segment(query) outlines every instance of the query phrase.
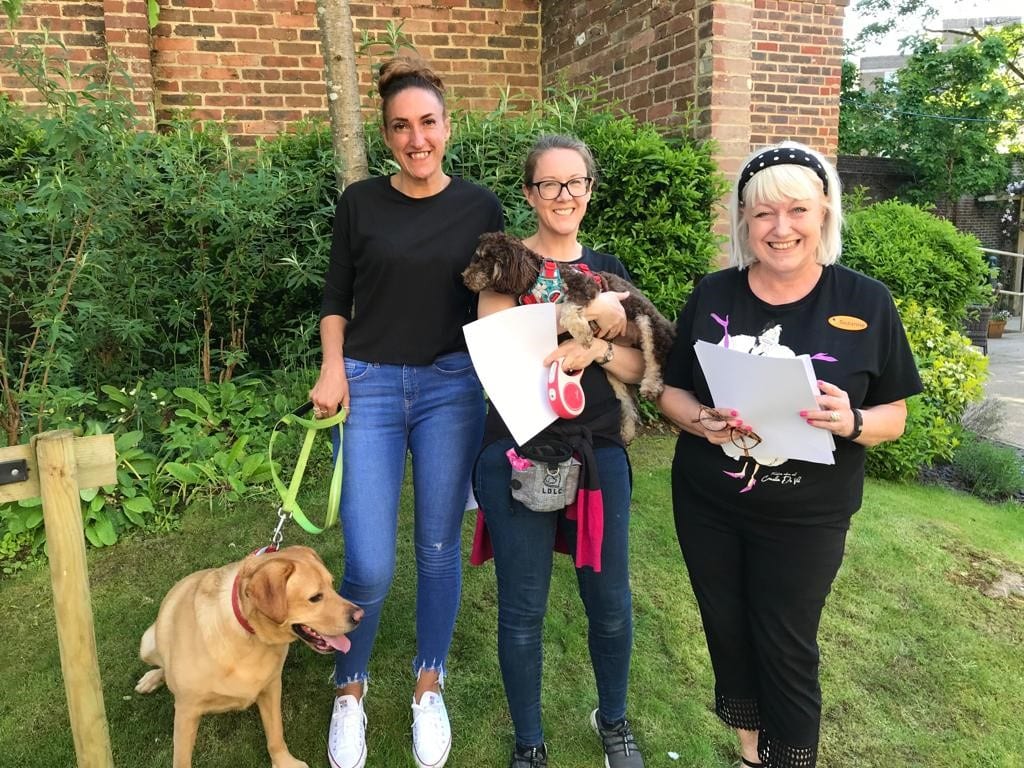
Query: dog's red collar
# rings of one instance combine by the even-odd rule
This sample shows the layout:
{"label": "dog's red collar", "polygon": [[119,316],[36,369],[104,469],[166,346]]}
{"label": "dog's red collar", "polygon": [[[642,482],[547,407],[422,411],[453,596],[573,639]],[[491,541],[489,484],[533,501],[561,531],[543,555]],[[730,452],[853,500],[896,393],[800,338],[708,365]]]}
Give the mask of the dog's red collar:
{"label": "dog's red collar", "polygon": [[[255,634],[254,630],[245,617],[241,610],[239,596],[238,583],[241,572],[241,568],[239,568],[232,585],[231,596],[231,603],[233,612],[240,625],[250,634]],[[250,554],[259,555],[269,552],[274,552],[278,551],[278,546],[274,544],[256,550]]]}
{"label": "dog's red collar", "polygon": [[249,623],[243,614],[240,605],[238,585],[241,569],[236,574],[232,587],[231,594],[231,603],[233,612],[240,625],[250,634],[256,634],[253,628]]}

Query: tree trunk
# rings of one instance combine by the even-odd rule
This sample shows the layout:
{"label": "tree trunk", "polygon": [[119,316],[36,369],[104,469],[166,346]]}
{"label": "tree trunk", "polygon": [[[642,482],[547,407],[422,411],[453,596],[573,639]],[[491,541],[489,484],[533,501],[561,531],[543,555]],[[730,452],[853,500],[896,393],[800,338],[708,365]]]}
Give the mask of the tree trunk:
{"label": "tree trunk", "polygon": [[317,18],[321,32],[332,139],[335,157],[335,171],[339,191],[348,184],[369,176],[361,114],[352,21],[349,0],[316,0]]}

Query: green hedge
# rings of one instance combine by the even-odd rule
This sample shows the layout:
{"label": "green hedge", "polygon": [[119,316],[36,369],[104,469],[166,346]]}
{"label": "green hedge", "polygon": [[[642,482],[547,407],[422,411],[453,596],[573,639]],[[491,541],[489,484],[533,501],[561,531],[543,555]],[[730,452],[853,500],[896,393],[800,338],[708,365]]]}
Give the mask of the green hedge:
{"label": "green hedge", "polygon": [[[330,134],[324,124],[300,124],[294,132],[251,147],[238,147],[222,127],[179,119],[156,133],[135,130],[133,106],[117,91],[106,87],[73,94],[48,81],[48,109],[30,111],[0,98],[0,253],[19,255],[0,262],[0,281],[8,299],[0,308],[0,365],[5,391],[17,408],[3,413],[3,432],[44,410],[56,387],[76,387],[95,392],[99,386],[169,375],[175,383],[226,381],[245,371],[315,368],[318,361],[317,311],[329,250],[335,192]],[[707,144],[668,140],[588,96],[556,94],[524,116],[502,108],[488,114],[454,113],[448,170],[493,188],[507,207],[510,230],[524,235],[533,219],[521,195],[521,162],[539,132],[573,131],[592,145],[603,171],[582,238],[621,257],[643,288],[668,316],[675,316],[695,277],[707,272],[714,256],[713,207],[723,188]],[[367,132],[372,168],[385,174],[393,168],[375,124]]]}
{"label": "green hedge", "polygon": [[958,232],[953,225],[921,208],[893,200],[864,207],[853,206],[847,215],[843,235],[843,263],[884,282],[896,298],[911,299],[922,305],[933,307],[948,325],[959,328],[970,304],[990,303],[992,296],[990,284],[991,272],[975,236]]}
{"label": "green hedge", "polygon": [[948,327],[936,309],[922,306],[911,300],[896,300],[924,387],[922,394],[908,399],[908,415],[905,433],[899,440],[882,444],[869,449],[867,456],[867,470],[872,476],[903,481],[916,479],[921,468],[950,461],[963,435],[960,420],[967,406],[983,397],[983,382],[987,376],[988,359],[979,353],[959,331]]}

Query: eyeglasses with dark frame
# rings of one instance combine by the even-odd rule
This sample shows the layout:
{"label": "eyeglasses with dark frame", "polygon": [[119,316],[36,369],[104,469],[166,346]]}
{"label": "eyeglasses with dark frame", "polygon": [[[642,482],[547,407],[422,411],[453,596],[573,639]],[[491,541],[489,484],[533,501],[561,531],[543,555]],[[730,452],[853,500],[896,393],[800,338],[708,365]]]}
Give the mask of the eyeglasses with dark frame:
{"label": "eyeglasses with dark frame", "polygon": [[712,432],[720,432],[728,429],[731,443],[748,456],[750,451],[762,442],[762,438],[755,432],[742,430],[727,424],[729,417],[712,408],[700,405],[698,417],[693,423],[700,423],[705,430]]}
{"label": "eyeglasses with dark frame", "polygon": [[589,177],[577,177],[564,182],[552,180],[526,183],[527,186],[536,188],[540,197],[545,200],[553,200],[559,197],[563,189],[567,190],[572,197],[576,198],[584,196],[591,191],[593,179]]}

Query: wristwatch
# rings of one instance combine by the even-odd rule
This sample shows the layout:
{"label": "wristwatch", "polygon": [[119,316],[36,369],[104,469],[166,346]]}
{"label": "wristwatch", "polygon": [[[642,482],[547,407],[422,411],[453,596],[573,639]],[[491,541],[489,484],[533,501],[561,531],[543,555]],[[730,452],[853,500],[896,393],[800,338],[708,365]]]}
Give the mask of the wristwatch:
{"label": "wristwatch", "polygon": [[863,417],[862,412],[858,409],[852,409],[852,411],[854,422],[853,431],[845,438],[851,441],[856,440],[861,435],[863,426]]}
{"label": "wristwatch", "polygon": [[613,359],[614,355],[614,348],[613,344],[609,341],[605,340],[607,345],[606,353],[600,358],[595,361],[600,365],[605,365]]}

